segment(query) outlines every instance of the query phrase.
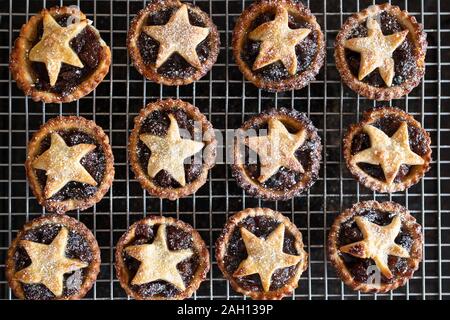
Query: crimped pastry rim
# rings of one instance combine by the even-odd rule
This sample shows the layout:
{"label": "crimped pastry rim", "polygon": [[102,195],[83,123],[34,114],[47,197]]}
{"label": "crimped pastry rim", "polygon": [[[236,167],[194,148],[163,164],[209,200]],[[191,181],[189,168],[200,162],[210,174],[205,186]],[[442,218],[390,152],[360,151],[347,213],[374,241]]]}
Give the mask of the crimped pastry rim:
{"label": "crimped pastry rim", "polygon": [[258,122],[263,123],[272,118],[276,118],[289,123],[298,128],[302,127],[308,131],[308,136],[313,140],[318,142],[320,146],[314,152],[317,161],[312,161],[312,167],[304,173],[301,181],[300,181],[288,191],[282,190],[266,189],[257,181],[247,174],[244,163],[240,162],[241,156],[241,149],[236,138],[233,147],[233,155],[234,163],[231,165],[232,169],[232,174],[239,186],[245,190],[249,195],[266,200],[274,201],[278,200],[285,201],[299,195],[310,188],[317,180],[319,176],[320,166],[320,162],[322,158],[322,146],[320,137],[317,130],[310,119],[304,114],[293,109],[281,108],[270,108],[252,117],[243,123],[240,129],[246,131],[253,123]]}
{"label": "crimped pastry rim", "polygon": [[[158,1],[150,2],[146,7],[139,11],[135,18],[132,20],[127,37],[127,45],[130,56],[137,71],[147,79],[157,83],[172,86],[186,85],[198,80],[206,75],[210,70],[217,60],[220,49],[220,37],[216,26],[208,15],[197,6],[189,3],[182,3],[178,0],[166,0],[164,1]],[[205,24],[210,30],[210,52],[206,61],[202,63],[202,67],[195,72],[192,76],[185,78],[169,78],[160,74],[154,66],[145,64],[141,55],[138,44],[138,39],[145,21],[149,13],[169,7],[179,7],[183,4],[187,4],[188,8],[204,19]]]}
{"label": "crimped pastry rim", "polygon": [[87,268],[88,271],[81,287],[77,294],[69,296],[61,296],[60,298],[56,298],[53,300],[77,300],[82,299],[93,286],[100,271],[101,258],[100,251],[97,241],[91,231],[82,223],[75,219],[65,215],[52,214],[39,217],[26,223],[11,244],[7,252],[6,265],[6,276],[8,283],[14,294],[14,295],[20,299],[25,299],[24,291],[20,282],[20,281],[14,279],[15,270],[14,255],[21,239],[26,231],[34,229],[47,224],[61,224],[70,230],[74,230],[84,238],[88,243],[93,255],[93,259]]}
{"label": "crimped pastry rim", "polygon": [[[406,10],[402,11],[399,7],[385,3],[386,4],[374,5],[350,16],[342,26],[336,38],[334,55],[337,68],[341,76],[343,82],[351,89],[357,93],[369,99],[381,101],[388,101],[394,99],[398,99],[412,91],[415,87],[419,85],[425,73],[425,58],[427,46],[426,34],[423,30],[423,25],[417,22],[414,16],[410,16]],[[344,42],[349,32],[351,32],[354,26],[365,20],[370,15],[376,14],[383,11],[386,11],[395,16],[404,27],[409,30],[408,37],[414,41],[417,58],[417,69],[413,76],[398,86],[384,87],[376,87],[359,80],[349,69],[345,54]]]}
{"label": "crimped pastry rim", "polygon": [[[101,200],[107,192],[112,184],[115,174],[113,153],[107,136],[101,127],[98,126],[94,121],[78,116],[59,116],[51,119],[42,125],[38,131],[34,133],[28,144],[27,156],[25,164],[26,173],[32,190],[40,205],[44,206],[48,211],[58,213],[64,213],[75,209],[84,210],[92,206]],[[70,199],[62,201],[53,201],[45,198],[42,187],[32,166],[32,162],[36,157],[43,139],[54,131],[61,130],[67,130],[70,129],[76,129],[84,132],[88,134],[97,141],[102,148],[105,158],[105,170],[103,178],[97,189],[96,193],[90,197],[85,199]]]}
{"label": "crimped pastry rim", "polygon": [[[369,201],[364,201],[355,204],[341,213],[334,221],[331,227],[328,235],[327,246],[328,258],[343,282],[354,290],[369,293],[385,293],[395,289],[406,284],[409,279],[413,277],[414,272],[419,268],[419,265],[422,260],[423,235],[421,231],[421,227],[416,221],[406,208],[397,203],[389,201],[385,202]],[[413,238],[413,243],[410,252],[411,257],[407,260],[412,271],[411,274],[401,277],[389,284],[388,283],[377,286],[356,281],[353,277],[343,261],[340,257],[337,245],[337,241],[342,223],[353,217],[360,210],[364,210],[377,209],[386,212],[394,212],[400,215],[403,227],[407,227]],[[415,232],[416,227],[419,231]]]}
{"label": "crimped pastry rim", "polygon": [[88,94],[96,88],[108,73],[111,62],[111,54],[110,49],[102,39],[99,32],[93,25],[88,25],[97,35],[98,40],[102,48],[101,58],[99,59],[99,63],[95,71],[86,79],[75,87],[76,89],[68,95],[64,96],[47,91],[38,90],[35,88],[34,73],[28,58],[28,53],[31,48],[32,42],[36,36],[37,25],[43,17],[44,13],[48,12],[53,16],[67,14],[74,14],[79,15],[81,19],[86,19],[86,15],[76,8],[72,7],[58,7],[56,6],[49,9],[43,9],[36,15],[31,17],[27,23],[22,26],[19,36],[15,41],[14,46],[10,55],[10,71],[18,86],[26,95],[31,97],[35,101],[42,101],[46,103],[71,102],[80,99]]}
{"label": "crimped pastry rim", "polygon": [[[296,90],[300,89],[308,85],[310,81],[314,80],[324,63],[326,52],[324,36],[319,25],[311,11],[300,2],[295,3],[291,0],[260,0],[253,3],[243,11],[237,21],[233,31],[232,42],[233,53],[236,63],[246,79],[253,83],[257,87],[272,92],[281,92],[295,89]],[[284,7],[290,11],[303,18],[314,26],[314,30],[318,35],[318,45],[317,52],[309,68],[302,72],[297,74],[293,77],[278,81],[267,81],[257,76],[253,71],[241,57],[242,48],[244,44],[248,31],[247,31],[251,23],[259,14],[279,6]]]}
{"label": "crimped pastry rim", "polygon": [[[357,181],[366,187],[374,191],[385,193],[390,193],[403,191],[415,184],[419,182],[430,168],[432,150],[431,147],[431,139],[429,134],[413,116],[400,109],[392,107],[378,107],[367,110],[364,114],[362,119],[359,123],[350,125],[343,139],[343,152],[347,167]],[[428,151],[425,155],[421,156],[425,161],[423,165],[414,166],[414,174],[409,173],[410,177],[398,183],[393,182],[390,186],[385,181],[381,181],[369,175],[356,164],[351,163],[353,156],[351,153],[351,147],[354,136],[361,132],[364,125],[370,124],[379,119],[389,115],[405,117],[408,124],[420,129],[427,143]]]}
{"label": "crimped pastry rim", "polygon": [[[195,106],[185,101],[178,99],[167,99],[163,100],[158,100],[147,104],[134,119],[134,127],[130,134],[129,141],[128,150],[130,157],[131,168],[134,173],[136,178],[143,188],[151,194],[160,198],[166,198],[170,200],[175,200],[179,198],[185,197],[194,193],[202,186],[206,183],[209,170],[215,165],[217,140],[216,140],[213,127],[204,114]],[[203,147],[202,170],[197,179],[190,183],[187,183],[184,187],[176,188],[164,188],[156,185],[148,175],[146,170],[141,166],[137,152],[137,148],[139,140],[139,133],[141,128],[142,122],[146,119],[148,115],[157,110],[170,110],[176,108],[182,109],[193,119],[201,122],[203,133],[207,140],[204,140],[205,146]]]}
{"label": "crimped pastry rim", "polygon": [[[228,219],[221,233],[216,242],[216,246],[215,255],[218,266],[224,276],[230,283],[234,290],[255,300],[279,300],[286,296],[291,294],[298,286],[298,282],[302,273],[308,268],[308,255],[305,251],[301,233],[291,220],[279,212],[266,208],[258,208],[248,208],[235,214]],[[272,218],[285,225],[286,230],[290,232],[294,237],[296,242],[295,246],[301,259],[297,265],[297,270],[293,277],[281,288],[274,291],[262,292],[264,291],[252,291],[244,289],[237,283],[232,275],[227,272],[224,262],[224,258],[226,254],[229,241],[232,234],[240,221],[242,221],[246,218],[252,216],[266,216]]]}
{"label": "crimped pastry rim", "polygon": [[[121,237],[116,245],[115,258],[115,268],[120,284],[127,294],[137,300],[182,300],[191,297],[194,292],[198,289],[200,285],[204,280],[210,268],[210,259],[209,252],[203,240],[197,230],[187,223],[170,217],[158,216],[152,215],[138,221],[131,225]],[[143,223],[150,225],[161,224],[172,225],[186,232],[191,232],[193,239],[193,247],[198,253],[199,264],[192,280],[185,290],[173,297],[168,298],[166,297],[154,296],[146,297],[132,290],[129,284],[130,277],[127,268],[124,263],[123,258],[123,251],[126,247],[134,238],[134,233],[137,226]]]}

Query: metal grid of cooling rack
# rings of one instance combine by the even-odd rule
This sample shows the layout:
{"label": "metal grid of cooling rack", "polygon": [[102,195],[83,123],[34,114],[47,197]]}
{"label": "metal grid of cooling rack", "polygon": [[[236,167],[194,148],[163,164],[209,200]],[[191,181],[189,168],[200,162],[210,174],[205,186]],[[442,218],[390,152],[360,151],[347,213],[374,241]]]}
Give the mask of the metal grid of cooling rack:
{"label": "metal grid of cooling rack", "polygon": [[[407,191],[389,196],[376,194],[361,187],[352,179],[343,162],[340,143],[342,135],[349,124],[358,121],[361,113],[376,104],[358,96],[341,84],[333,59],[333,43],[340,26],[349,15],[375,3],[361,0],[303,1],[317,17],[327,39],[327,63],[315,81],[302,90],[280,94],[270,94],[257,89],[243,79],[233,60],[230,47],[231,35],[235,20],[251,1],[237,0],[197,0],[193,2],[210,14],[220,30],[222,47],[218,60],[211,72],[195,84],[176,88],[160,86],[146,81],[130,64],[125,41],[129,22],[145,4],[144,0],[116,1],[46,1],[0,0],[0,281],[0,300],[13,298],[5,280],[4,265],[8,245],[25,222],[44,213],[30,192],[23,166],[28,138],[45,121],[59,114],[76,114],[95,120],[109,134],[115,157],[116,179],[110,191],[98,205],[84,212],[70,213],[91,228],[101,247],[102,265],[98,279],[88,299],[127,299],[115,277],[113,265],[114,244],[131,223],[149,214],[162,214],[177,217],[195,226],[209,246],[212,259],[211,272],[194,297],[200,299],[242,299],[241,295],[234,292],[223,278],[213,258],[213,244],[228,216],[244,208],[260,205],[277,209],[292,219],[302,232],[310,258],[309,269],[303,274],[293,299],[450,299],[450,200],[450,158],[450,110],[450,1],[427,0],[391,1],[410,12],[423,23],[428,36],[427,70],[424,80],[408,97],[390,103],[413,114],[430,133],[432,138],[433,160],[430,172],[418,184]],[[324,157],[319,181],[305,194],[286,202],[263,202],[246,196],[233,180],[228,164],[220,163],[211,171],[208,182],[193,196],[173,202],[153,198],[143,191],[129,170],[126,147],[132,119],[146,102],[165,97],[177,97],[191,102],[207,115],[215,128],[222,130],[238,128],[246,118],[268,107],[292,107],[308,114],[320,132],[324,146]],[[113,61],[110,73],[92,94],[76,102],[64,105],[35,103],[17,88],[8,71],[8,55],[22,25],[41,8],[55,5],[78,5],[94,23],[112,49]],[[356,202],[370,199],[396,201],[408,207],[425,229],[424,260],[414,277],[406,286],[391,293],[375,295],[355,293],[343,285],[328,262],[325,253],[327,230],[338,212]]]}

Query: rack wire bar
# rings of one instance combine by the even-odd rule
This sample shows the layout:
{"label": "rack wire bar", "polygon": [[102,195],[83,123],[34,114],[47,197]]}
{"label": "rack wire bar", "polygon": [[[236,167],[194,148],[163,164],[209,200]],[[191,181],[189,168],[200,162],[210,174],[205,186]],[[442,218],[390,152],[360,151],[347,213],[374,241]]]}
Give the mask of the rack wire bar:
{"label": "rack wire bar", "polygon": [[[195,294],[194,299],[246,299],[231,289],[219,270],[214,258],[214,243],[228,216],[247,207],[266,206],[280,211],[292,219],[301,231],[310,257],[309,268],[303,275],[292,299],[450,299],[450,200],[450,155],[450,61],[450,1],[428,0],[403,0],[390,2],[410,11],[423,24],[428,36],[427,69],[421,85],[404,98],[388,103],[377,103],[358,96],[341,83],[333,60],[334,40],[341,25],[351,14],[376,2],[369,0],[303,1],[316,16],[326,37],[327,63],[314,82],[302,90],[275,94],[262,91],[245,81],[232,58],[231,35],[236,19],[251,1],[237,0],[197,0],[193,1],[212,17],[220,32],[221,50],[217,63],[209,74],[194,84],[182,87],[167,87],[146,81],[131,65],[126,46],[126,36],[130,21],[145,4],[144,0],[53,1],[7,0],[0,3],[0,299],[14,299],[5,279],[5,262],[8,245],[25,222],[45,212],[30,192],[24,168],[27,141],[42,123],[57,115],[80,115],[96,121],[109,135],[115,157],[116,179],[110,191],[100,203],[87,211],[70,213],[88,226],[97,238],[101,248],[102,266],[97,282],[86,298],[93,299],[127,299],[114,274],[114,245],[130,224],[149,214],[162,214],[182,219],[197,228],[209,247],[212,261],[209,277]],[[210,173],[208,182],[194,195],[174,202],[157,199],[144,192],[130,170],[126,147],[133,119],[145,103],[167,97],[181,98],[191,102],[207,115],[215,128],[223,131],[238,128],[245,119],[269,107],[291,107],[308,114],[319,131],[325,148],[320,178],[310,190],[289,202],[266,202],[249,197],[237,186],[226,163],[218,163]],[[113,61],[109,75],[92,94],[76,102],[62,105],[37,103],[24,96],[12,79],[8,69],[9,51],[23,24],[42,8],[56,5],[78,5],[102,33],[102,37],[111,47]],[[388,294],[360,294],[344,286],[329,263],[325,254],[327,230],[338,213],[356,202],[369,199],[392,200],[407,206],[423,227],[425,237],[423,262],[408,285]],[[358,121],[363,112],[374,105],[395,105],[414,115],[431,134],[433,157],[431,169],[422,181],[405,192],[388,195],[374,193],[358,185],[345,167],[341,150],[341,137],[349,125]],[[221,151],[230,141],[225,140]]]}

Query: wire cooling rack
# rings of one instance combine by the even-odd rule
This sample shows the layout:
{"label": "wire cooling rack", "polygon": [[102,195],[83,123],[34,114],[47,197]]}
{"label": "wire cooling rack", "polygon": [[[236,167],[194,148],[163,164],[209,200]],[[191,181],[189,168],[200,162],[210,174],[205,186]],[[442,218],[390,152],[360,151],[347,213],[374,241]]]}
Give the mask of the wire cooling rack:
{"label": "wire cooling rack", "polygon": [[[165,87],[147,81],[131,66],[126,47],[126,34],[131,19],[145,5],[145,1],[47,1],[1,0],[0,5],[0,283],[0,299],[13,299],[4,276],[6,253],[9,244],[26,221],[44,213],[29,189],[24,168],[27,140],[42,123],[58,115],[80,115],[96,121],[109,135],[115,158],[116,178],[111,189],[100,203],[87,211],[71,213],[92,230],[100,245],[102,262],[98,280],[86,298],[95,299],[127,299],[115,276],[113,262],[114,244],[131,223],[149,214],[162,214],[179,218],[197,228],[209,247],[212,261],[211,272],[194,297],[198,299],[242,299],[223,278],[214,258],[214,243],[228,216],[244,208],[258,206],[267,206],[282,212],[293,220],[303,234],[310,262],[292,299],[450,299],[450,148],[450,1],[425,0],[391,1],[412,13],[424,26],[428,36],[428,47],[425,79],[410,95],[390,103],[413,114],[431,134],[433,157],[431,169],[424,179],[407,191],[388,195],[376,194],[358,185],[346,169],[341,152],[341,138],[349,124],[357,122],[362,112],[375,105],[383,105],[358,96],[341,84],[333,59],[333,43],[340,26],[348,16],[374,3],[370,1],[324,0],[304,1],[316,16],[325,34],[327,46],[327,63],[314,82],[302,90],[278,94],[266,93],[245,82],[231,55],[231,33],[238,16],[252,1],[230,0],[198,0],[193,2],[209,13],[221,32],[221,50],[217,63],[204,78],[191,85],[180,87]],[[191,102],[207,115],[215,128],[222,130],[238,128],[245,119],[269,107],[291,107],[307,113],[319,130],[324,146],[324,155],[319,180],[308,192],[288,202],[265,202],[246,196],[233,180],[228,164],[218,163],[210,173],[207,183],[195,195],[173,202],[154,198],[144,192],[130,171],[126,149],[133,118],[144,104],[159,98],[177,97]],[[9,51],[22,25],[42,8],[54,5],[78,5],[94,23],[112,50],[113,63],[109,74],[93,93],[76,102],[62,105],[37,103],[24,96],[11,78],[8,68]],[[393,200],[406,206],[423,226],[425,235],[424,259],[414,277],[406,286],[387,294],[359,294],[344,286],[327,260],[325,253],[327,231],[337,214],[357,201],[370,199]],[[224,153],[228,139],[218,148]]]}

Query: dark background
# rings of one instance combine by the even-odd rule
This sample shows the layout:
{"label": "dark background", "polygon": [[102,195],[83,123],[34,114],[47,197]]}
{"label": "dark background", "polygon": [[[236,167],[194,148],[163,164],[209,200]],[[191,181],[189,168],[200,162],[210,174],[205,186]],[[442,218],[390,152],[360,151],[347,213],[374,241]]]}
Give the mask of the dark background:
{"label": "dark background", "polygon": [[[199,299],[222,298],[243,298],[230,288],[218,269],[213,256],[214,243],[228,216],[244,208],[261,205],[277,209],[292,219],[302,232],[310,260],[309,269],[303,274],[293,299],[449,299],[450,295],[450,7],[450,1],[425,0],[391,1],[412,13],[425,27],[428,37],[427,65],[425,79],[410,95],[390,103],[377,103],[358,96],[341,84],[333,59],[333,43],[338,30],[348,16],[374,3],[370,1],[332,1],[318,0],[304,1],[316,16],[327,39],[327,67],[322,69],[316,80],[302,90],[277,94],[266,93],[245,82],[234,62],[230,47],[232,30],[236,19],[251,1],[231,0],[198,0],[193,2],[210,14],[220,30],[222,47],[218,60],[210,73],[192,85],[180,87],[165,87],[147,81],[131,66],[126,47],[126,33],[131,19],[145,5],[145,1],[47,1],[1,0],[0,5],[0,299],[12,298],[3,274],[6,252],[17,231],[28,220],[44,213],[29,189],[24,168],[27,141],[42,123],[59,114],[70,115],[77,114],[96,121],[109,135],[115,155],[116,179],[110,191],[98,205],[83,212],[70,213],[88,226],[98,239],[102,254],[102,268],[95,286],[87,296],[96,299],[127,298],[114,275],[113,262],[114,244],[131,223],[149,214],[162,214],[182,219],[198,229],[210,249],[213,269],[194,297]],[[269,107],[292,107],[308,114],[320,132],[324,146],[324,158],[319,179],[309,192],[287,202],[263,202],[247,196],[236,184],[227,164],[217,164],[206,183],[195,195],[173,202],[152,198],[142,189],[129,169],[126,147],[133,118],[145,103],[166,97],[177,97],[191,102],[207,115],[215,128],[221,130],[238,128],[245,119]],[[42,7],[77,4],[93,22],[112,49],[113,61],[110,73],[91,95],[69,104],[41,104],[26,98],[11,78],[8,68],[9,51],[23,24]],[[425,229],[424,261],[409,284],[391,293],[374,295],[354,292],[342,284],[324,255],[327,230],[338,213],[359,200],[392,200],[407,206]],[[341,152],[341,138],[349,124],[357,122],[363,111],[375,105],[393,105],[412,113],[432,135],[433,164],[425,178],[407,191],[388,195],[377,194],[357,184],[346,169]]]}

